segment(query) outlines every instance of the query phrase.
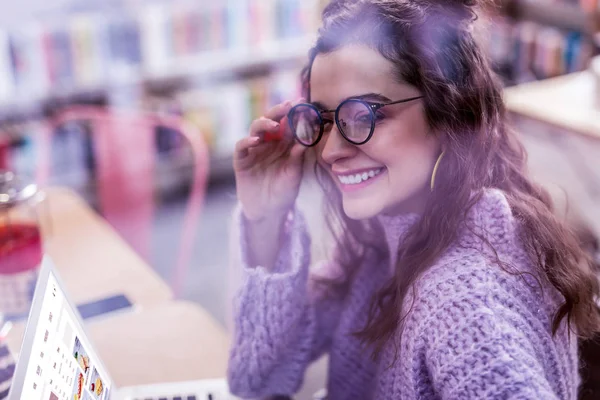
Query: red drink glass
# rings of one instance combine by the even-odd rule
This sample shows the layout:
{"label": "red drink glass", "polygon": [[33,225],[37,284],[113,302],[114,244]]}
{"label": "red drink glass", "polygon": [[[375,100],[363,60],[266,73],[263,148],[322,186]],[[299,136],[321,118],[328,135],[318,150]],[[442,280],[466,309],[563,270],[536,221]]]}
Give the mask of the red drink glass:
{"label": "red drink glass", "polygon": [[28,312],[32,299],[38,272],[43,256],[42,236],[40,228],[38,212],[40,197],[37,186],[20,179],[10,172],[2,171],[0,175],[0,313],[10,316],[21,315]]}

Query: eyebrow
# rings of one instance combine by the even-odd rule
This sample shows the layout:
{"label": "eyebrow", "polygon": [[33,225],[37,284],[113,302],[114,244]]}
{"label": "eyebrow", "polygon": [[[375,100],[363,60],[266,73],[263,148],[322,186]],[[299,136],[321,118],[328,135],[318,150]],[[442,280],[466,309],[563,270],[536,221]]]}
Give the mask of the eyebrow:
{"label": "eyebrow", "polygon": [[[344,101],[349,99],[366,100],[372,100],[379,101],[384,103],[393,101],[385,96],[379,93],[372,92],[368,93],[359,95],[350,96],[343,100]],[[322,102],[315,101],[310,103],[322,111],[327,111],[329,110]]]}

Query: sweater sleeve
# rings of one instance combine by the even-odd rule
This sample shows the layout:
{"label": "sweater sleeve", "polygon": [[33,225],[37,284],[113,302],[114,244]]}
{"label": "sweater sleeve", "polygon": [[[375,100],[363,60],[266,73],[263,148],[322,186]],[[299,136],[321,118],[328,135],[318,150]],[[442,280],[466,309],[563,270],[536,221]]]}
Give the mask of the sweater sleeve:
{"label": "sweater sleeve", "polygon": [[[531,315],[533,310],[529,310],[513,296],[494,285],[473,287],[468,296],[450,297],[445,300],[436,299],[434,310],[430,315],[423,334],[428,342],[426,346],[426,361],[435,391],[443,399],[514,399],[527,400],[546,399],[551,400],[559,398],[549,381],[552,377],[550,365],[553,361],[551,354],[556,354],[553,339],[538,319],[532,325]],[[573,398],[574,393],[561,393],[560,399]]]}
{"label": "sweater sleeve", "polygon": [[9,351],[7,344],[0,338],[0,399],[4,399],[8,397],[8,393],[10,388],[12,379],[15,369],[15,365],[14,360],[12,356]]}
{"label": "sweater sleeve", "polygon": [[245,222],[238,210],[234,217],[240,233],[242,282],[234,300],[234,338],[228,365],[228,379],[231,392],[241,397],[252,398],[274,395],[291,395],[299,389],[308,365],[328,349],[339,314],[340,302],[317,297],[309,284],[310,241],[303,215],[294,209],[287,221],[274,268],[270,272],[261,266],[249,265]]}

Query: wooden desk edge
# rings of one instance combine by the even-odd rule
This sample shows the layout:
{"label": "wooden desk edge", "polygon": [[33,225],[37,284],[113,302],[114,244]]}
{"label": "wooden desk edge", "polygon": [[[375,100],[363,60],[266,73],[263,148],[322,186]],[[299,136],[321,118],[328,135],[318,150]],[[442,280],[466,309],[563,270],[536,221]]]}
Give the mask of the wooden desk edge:
{"label": "wooden desk edge", "polygon": [[[89,205],[82,197],[70,188],[55,186],[51,186],[42,190],[46,193],[46,199],[50,213],[50,224],[53,225],[57,223],[53,222],[57,215],[53,215],[56,210],[53,209],[53,204],[58,203],[62,206],[69,207],[75,205],[86,213],[86,218],[90,218],[99,229],[102,230],[102,234],[111,239],[115,239],[127,251],[127,255],[135,265],[144,266],[144,273],[152,277],[152,281],[156,289],[165,294],[165,299],[169,300],[173,300],[173,294],[171,288],[151,266],[138,254],[133,249],[113,227],[101,216],[94,210]],[[52,233],[52,227],[50,227],[50,242],[53,242]],[[130,300],[135,302],[135,298]],[[52,256],[52,251],[49,255]]]}
{"label": "wooden desk edge", "polygon": [[[540,96],[540,92],[547,91],[549,98],[555,97],[557,92],[560,97],[560,91],[564,90],[565,86],[582,80],[588,80],[592,79],[591,73],[587,71],[583,71],[549,79],[522,84],[504,89],[503,96],[507,111],[512,114],[525,117],[569,131],[594,140],[600,140],[600,126],[595,126],[589,123],[589,121],[578,118],[568,118],[568,113],[560,115],[553,113],[549,113],[541,108],[537,102],[529,100],[528,97],[534,97],[534,100]],[[589,110],[593,114],[596,110],[593,104],[591,104]],[[598,119],[600,122],[600,111],[598,111]]]}

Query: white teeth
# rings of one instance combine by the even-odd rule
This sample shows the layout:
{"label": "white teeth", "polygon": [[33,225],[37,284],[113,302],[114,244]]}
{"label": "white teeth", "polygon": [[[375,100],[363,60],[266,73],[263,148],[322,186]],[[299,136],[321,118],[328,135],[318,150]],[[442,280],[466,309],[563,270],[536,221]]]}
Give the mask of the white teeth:
{"label": "white teeth", "polygon": [[341,183],[346,185],[357,184],[361,183],[378,175],[384,168],[380,168],[378,169],[372,170],[357,174],[353,175],[343,175],[345,176],[339,175],[338,177]]}

